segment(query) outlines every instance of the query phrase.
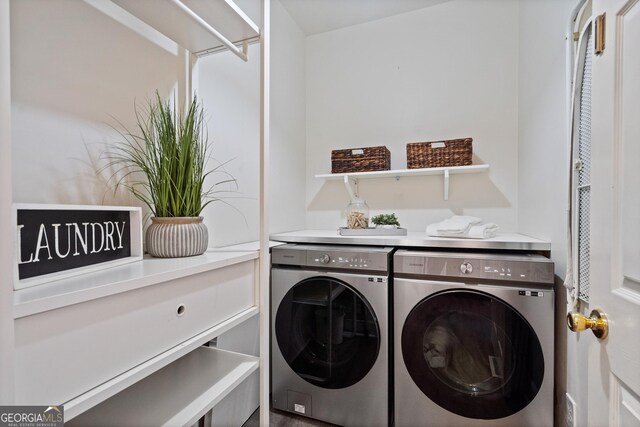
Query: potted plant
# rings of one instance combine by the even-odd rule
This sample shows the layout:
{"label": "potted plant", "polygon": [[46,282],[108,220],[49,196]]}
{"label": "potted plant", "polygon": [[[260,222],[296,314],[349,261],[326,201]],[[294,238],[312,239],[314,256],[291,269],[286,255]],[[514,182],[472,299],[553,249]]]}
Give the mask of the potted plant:
{"label": "potted plant", "polygon": [[148,253],[157,257],[182,257],[202,254],[208,247],[208,231],[200,214],[207,205],[216,200],[214,188],[220,184],[236,181],[231,177],[205,188],[205,179],[218,168],[208,169],[209,149],[203,111],[195,96],[185,113],[176,113],[176,106],[162,100],[157,91],[155,97],[143,108],[136,108],[137,133],[126,131],[122,134],[124,140],[115,144],[107,151],[108,167],[117,167],[114,176],[119,176],[116,187],[123,186],[152,210],[151,224],[146,231],[146,248]]}
{"label": "potted plant", "polygon": [[400,225],[396,216],[394,212],[390,214],[380,214],[373,217],[370,221],[378,228],[399,228]]}

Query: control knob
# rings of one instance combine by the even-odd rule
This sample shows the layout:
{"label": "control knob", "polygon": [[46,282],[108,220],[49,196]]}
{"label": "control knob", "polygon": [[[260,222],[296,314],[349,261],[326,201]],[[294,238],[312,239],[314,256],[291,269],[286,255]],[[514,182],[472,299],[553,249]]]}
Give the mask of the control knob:
{"label": "control knob", "polygon": [[460,269],[461,273],[466,274],[472,273],[473,272],[473,268],[472,264],[468,263],[469,262],[465,262],[461,264]]}
{"label": "control knob", "polygon": [[320,256],[319,261],[323,264],[328,264],[330,261],[330,257],[329,255],[325,253]]}

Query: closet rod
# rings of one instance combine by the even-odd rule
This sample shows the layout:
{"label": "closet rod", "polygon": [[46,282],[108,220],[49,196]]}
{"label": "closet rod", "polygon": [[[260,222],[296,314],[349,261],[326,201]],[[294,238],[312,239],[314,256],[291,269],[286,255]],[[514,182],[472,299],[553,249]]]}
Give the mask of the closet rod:
{"label": "closet rod", "polygon": [[203,28],[218,39],[231,51],[237,56],[246,62],[248,61],[247,52],[248,48],[247,43],[243,43],[243,47],[242,50],[240,49],[214,28],[205,21],[197,14],[187,6],[180,0],[171,0],[172,2],[186,13],[192,18]]}
{"label": "closet rod", "polygon": [[[193,52],[194,56],[200,57],[225,51],[228,49],[224,46],[219,46],[217,47],[211,48],[199,51]],[[241,40],[234,44],[242,43],[246,43],[247,45],[251,45],[260,43],[260,36],[250,38]]]}

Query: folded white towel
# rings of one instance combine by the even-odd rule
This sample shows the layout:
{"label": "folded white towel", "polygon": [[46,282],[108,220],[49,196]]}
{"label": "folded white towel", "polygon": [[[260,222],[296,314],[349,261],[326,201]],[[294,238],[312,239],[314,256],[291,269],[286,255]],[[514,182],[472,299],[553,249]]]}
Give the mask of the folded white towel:
{"label": "folded white towel", "polygon": [[494,223],[482,223],[482,219],[468,216],[455,216],[441,222],[428,225],[426,229],[426,234],[431,236],[440,237],[472,238],[477,239],[482,239],[494,237],[497,233],[499,227]]}
{"label": "folded white towel", "polygon": [[427,227],[427,233],[429,236],[444,237],[456,237],[463,236],[465,232],[459,233],[448,233],[443,231],[439,231],[438,228],[438,224],[429,224]]}
{"label": "folded white towel", "polygon": [[494,237],[497,233],[499,227],[494,223],[483,223],[485,224],[473,225],[470,229],[465,237],[471,238],[482,239]]}
{"label": "folded white towel", "polygon": [[454,216],[435,224],[434,224],[440,233],[454,234],[467,232],[471,226],[475,224],[479,224],[482,220],[479,218],[471,216]]}

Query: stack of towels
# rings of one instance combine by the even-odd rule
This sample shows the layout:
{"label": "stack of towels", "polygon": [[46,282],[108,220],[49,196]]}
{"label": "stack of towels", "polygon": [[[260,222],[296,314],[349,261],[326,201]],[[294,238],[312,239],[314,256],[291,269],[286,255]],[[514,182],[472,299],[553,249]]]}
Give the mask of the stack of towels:
{"label": "stack of towels", "polygon": [[431,236],[442,237],[453,237],[483,239],[493,237],[497,234],[498,226],[494,223],[483,223],[482,219],[471,216],[454,216],[440,222],[428,225],[426,229],[426,233]]}

